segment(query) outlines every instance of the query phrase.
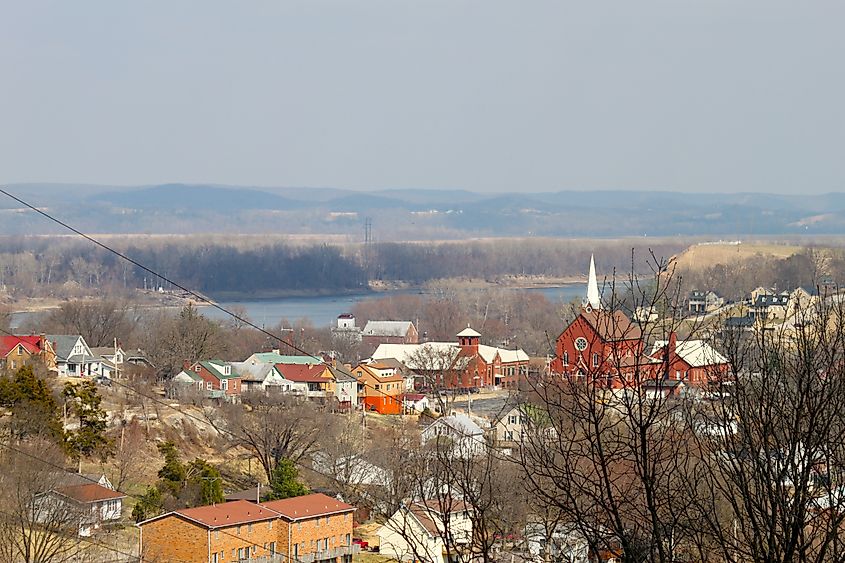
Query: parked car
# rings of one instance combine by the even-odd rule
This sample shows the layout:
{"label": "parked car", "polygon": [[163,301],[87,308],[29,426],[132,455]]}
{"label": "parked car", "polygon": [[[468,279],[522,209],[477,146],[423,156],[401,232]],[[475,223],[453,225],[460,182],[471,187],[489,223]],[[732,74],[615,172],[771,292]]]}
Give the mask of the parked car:
{"label": "parked car", "polygon": [[109,387],[113,384],[110,378],[106,376],[101,375],[94,378],[94,383],[100,385]]}

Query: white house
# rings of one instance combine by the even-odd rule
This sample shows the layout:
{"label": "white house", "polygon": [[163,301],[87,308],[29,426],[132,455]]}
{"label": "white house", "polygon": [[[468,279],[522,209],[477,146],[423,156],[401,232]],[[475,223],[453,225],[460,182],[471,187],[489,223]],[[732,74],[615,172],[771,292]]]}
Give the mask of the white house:
{"label": "white house", "polygon": [[101,358],[95,356],[81,335],[46,335],[46,339],[51,343],[56,356],[56,366],[59,376],[90,377],[101,375],[102,371]]}
{"label": "white house", "polygon": [[[460,501],[446,502],[446,506],[440,507],[437,501],[415,502],[396,511],[377,532],[380,541],[379,550],[381,555],[400,561],[418,561],[422,563],[456,563],[469,557],[469,547],[472,536],[472,522],[467,507]],[[446,545],[448,540],[452,559],[447,558]]]}
{"label": "white house", "polygon": [[334,381],[334,396],[338,403],[339,408],[346,410],[351,410],[357,407],[358,401],[358,379],[346,368],[337,366],[330,368]]}
{"label": "white house", "polygon": [[242,392],[255,391],[261,391],[265,392],[270,391],[287,392],[292,390],[292,383],[284,378],[272,363],[267,363],[246,361],[244,362],[230,362],[231,370],[241,377]]}
{"label": "white house", "polygon": [[591,563],[589,546],[585,537],[573,525],[559,524],[550,529],[540,523],[529,523],[525,529],[525,534],[528,550],[531,555],[539,560],[550,561],[555,561],[563,563]]}
{"label": "white house", "polygon": [[36,519],[42,521],[53,518],[70,515],[78,521],[78,535],[85,537],[90,536],[105,523],[120,519],[122,512],[122,500],[127,496],[99,483],[86,483],[55,488],[38,496],[36,508]]}
{"label": "white house", "polygon": [[330,454],[325,452],[317,452],[312,458],[312,466],[317,473],[329,476],[342,485],[372,486],[383,487],[390,485],[391,477],[388,471],[368,461],[357,455],[348,455],[335,458]]}
{"label": "white house", "polygon": [[427,409],[430,409],[430,403],[428,398],[424,394],[412,393],[406,393],[403,397],[403,411],[407,413],[416,412],[421,413]]}
{"label": "white house", "polygon": [[468,458],[483,455],[486,450],[486,443],[483,429],[468,416],[461,414],[454,414],[439,418],[422,431],[422,440],[424,444],[435,439],[439,440],[448,439],[451,456],[455,458]]}

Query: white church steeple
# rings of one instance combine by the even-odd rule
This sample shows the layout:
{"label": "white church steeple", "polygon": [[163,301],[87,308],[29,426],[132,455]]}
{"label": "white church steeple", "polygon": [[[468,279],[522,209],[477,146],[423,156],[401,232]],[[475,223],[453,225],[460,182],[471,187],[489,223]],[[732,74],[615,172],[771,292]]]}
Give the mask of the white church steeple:
{"label": "white church steeple", "polygon": [[592,308],[593,309],[601,309],[601,301],[596,278],[594,259],[593,255],[591,253],[587,291],[584,305]]}

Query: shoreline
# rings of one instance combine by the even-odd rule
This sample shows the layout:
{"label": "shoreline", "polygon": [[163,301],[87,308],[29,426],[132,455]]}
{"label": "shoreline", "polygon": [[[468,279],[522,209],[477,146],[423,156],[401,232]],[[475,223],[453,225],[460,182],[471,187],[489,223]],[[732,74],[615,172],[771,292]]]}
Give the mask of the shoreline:
{"label": "shoreline", "polygon": [[[448,279],[436,280],[423,284],[409,284],[395,281],[385,282],[379,281],[372,283],[368,289],[344,290],[283,290],[254,293],[232,291],[203,296],[213,303],[274,301],[288,299],[304,299],[357,296],[363,296],[376,299],[385,294],[400,292],[417,293],[421,295],[430,295],[445,286],[458,290],[533,290],[559,288],[586,283],[586,279],[580,277],[548,278],[520,277],[495,280],[463,279]],[[113,297],[116,301],[129,303],[131,307],[140,309],[179,308],[189,303],[197,307],[210,307],[210,303],[198,300],[192,296],[187,296],[179,292],[161,294],[138,289],[136,295],[138,299],[124,299]],[[43,313],[58,309],[65,303],[74,302],[91,302],[97,299],[94,295],[76,298],[30,297],[4,303],[0,306],[12,315]]]}

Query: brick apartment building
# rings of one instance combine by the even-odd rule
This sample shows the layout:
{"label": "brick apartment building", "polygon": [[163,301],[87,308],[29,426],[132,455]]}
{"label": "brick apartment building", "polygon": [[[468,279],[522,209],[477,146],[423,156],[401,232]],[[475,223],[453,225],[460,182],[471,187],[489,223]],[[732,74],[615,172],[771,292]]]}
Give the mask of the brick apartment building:
{"label": "brick apartment building", "polygon": [[322,494],[313,494],[295,498],[259,503],[243,500],[237,500],[220,504],[173,511],[147,520],[138,524],[140,529],[139,550],[145,561],[155,562],[178,561],[188,563],[229,563],[249,560],[310,563],[350,563],[353,551],[352,532],[354,507]]}

